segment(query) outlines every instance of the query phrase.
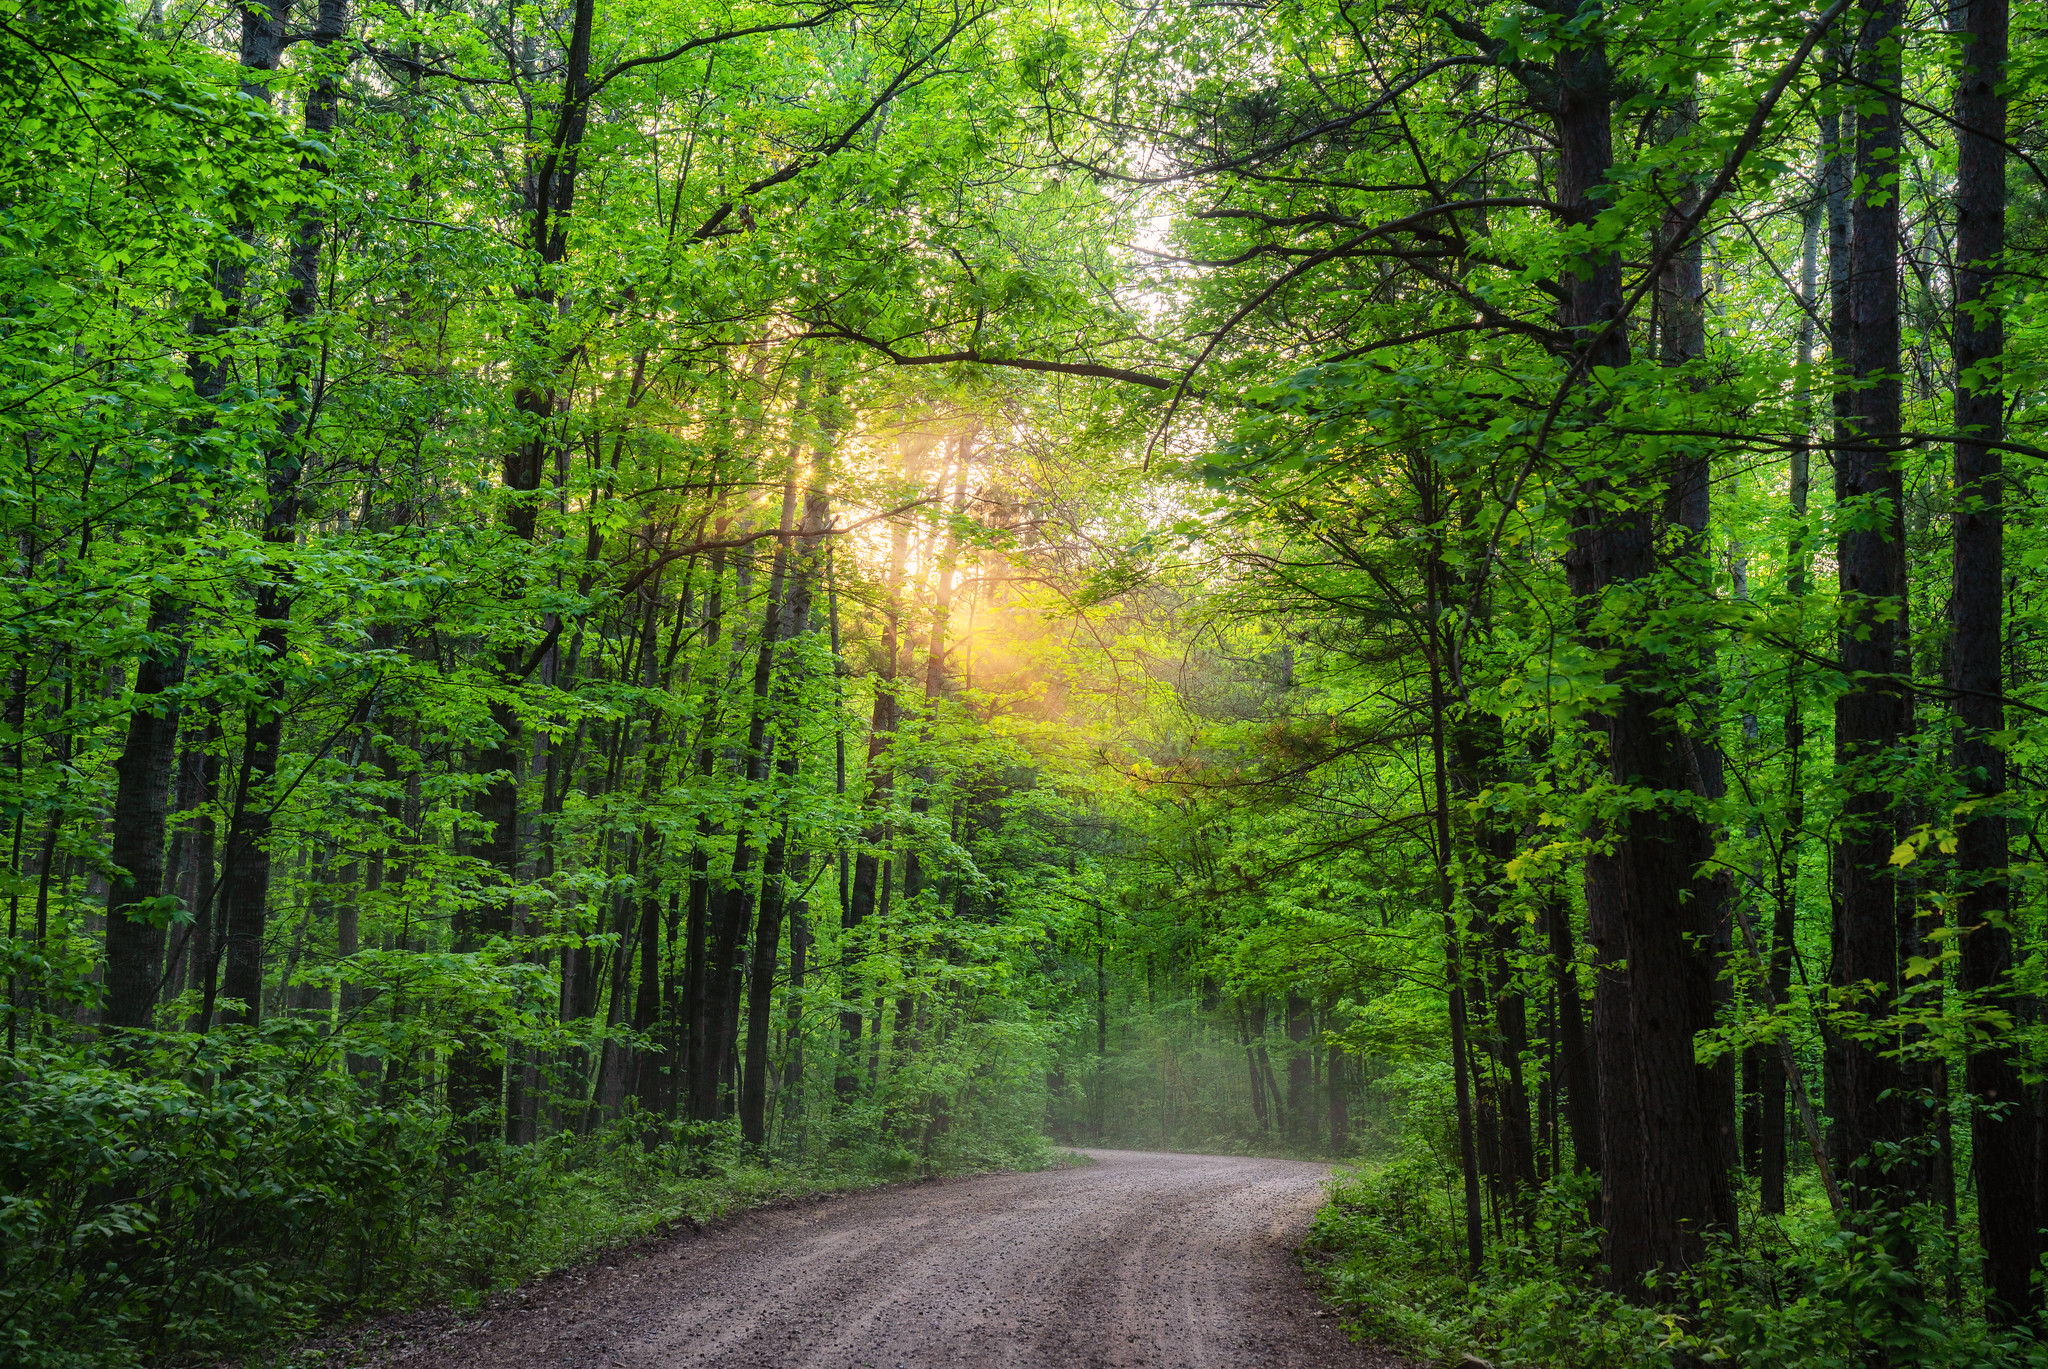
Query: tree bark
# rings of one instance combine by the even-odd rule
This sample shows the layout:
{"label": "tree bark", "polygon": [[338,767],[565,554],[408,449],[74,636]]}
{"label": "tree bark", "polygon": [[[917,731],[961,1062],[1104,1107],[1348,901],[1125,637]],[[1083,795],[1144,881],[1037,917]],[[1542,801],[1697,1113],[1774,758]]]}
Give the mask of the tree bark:
{"label": "tree bark", "polygon": [[[1982,443],[2003,438],[2004,312],[1996,294],[2005,246],[2007,97],[1999,91],[2008,60],[2009,0],[1967,0],[1962,8],[1964,44],[1955,101],[1958,146],[1953,341],[1955,430],[1970,438],[1955,445],[1950,657],[1956,722],[1954,765],[1971,799],[1981,803],[1958,829],[1956,925],[1962,936],[1958,980],[1974,1006],[2020,1017],[2013,986],[2007,818],[1996,808],[2007,786],[2006,757],[1995,736],[2006,726],[2002,704],[2004,611],[2003,478],[2001,453]],[[2018,1048],[2009,1032],[1994,1030],[1981,1037],[1965,1063],[1965,1087],[1972,1096],[1971,1133],[1988,1315],[2001,1324],[2019,1324],[2040,1302],[2031,1278],[2041,1254],[2033,1146],[2035,1130],[2021,1082]]]}
{"label": "tree bark", "polygon": [[[1691,935],[1712,953],[1688,956],[1688,1019],[1695,1034],[1711,1030],[1731,1004],[1731,987],[1723,971],[1732,948],[1727,908],[1734,891],[1730,873],[1713,865],[1718,836],[1706,822],[1691,821],[1693,869],[1684,901]],[[1689,183],[1678,192],[1661,225],[1659,249],[1671,249],[1657,286],[1659,363],[1672,369],[1701,363],[1706,353],[1702,239],[1696,232],[1683,243],[1672,242],[1698,208],[1699,189]],[[1709,1191],[1716,1226],[1732,1231],[1737,1217],[1731,1175],[1739,1163],[1735,1055],[1726,1052],[1713,1062],[1693,1067],[1709,1148]],[[1712,468],[1705,447],[1688,451],[1677,460],[1667,495],[1666,520],[1683,534],[1676,556],[1679,584],[1707,590],[1714,582],[1707,537],[1712,523]],[[1718,703],[1712,647],[1708,644],[1689,665],[1693,678],[1685,691],[1699,721],[1686,746],[1691,791],[1706,803],[1725,797],[1725,760],[1715,736]],[[1673,113],[1673,138],[1685,138],[1698,123],[1697,102],[1687,97]]]}
{"label": "tree bark", "polygon": [[[1689,805],[1665,803],[1622,813],[1585,863],[1588,933],[1600,960],[1594,1021],[1602,1114],[1602,1207],[1610,1288],[1641,1298],[1647,1271],[1688,1269],[1703,1252],[1703,1233],[1716,1221],[1713,1163],[1694,1065],[1696,956],[1686,940],[1695,916],[1685,905],[1701,840],[1698,816]],[[1573,516],[1573,543],[1566,561],[1568,587],[1588,617],[1609,592],[1643,586],[1658,570],[1653,508],[1641,472],[1623,472],[1620,485],[1599,477],[1587,482]],[[1603,41],[1596,29],[1555,59],[1558,196],[1566,226],[1591,225],[1599,215],[1598,192],[1612,171],[1612,82]],[[1614,673],[1619,695],[1596,727],[1605,736],[1605,764],[1611,783],[1668,795],[1690,789],[1685,740],[1670,720],[1674,699],[1623,667]],[[1612,252],[1600,252],[1568,273],[1566,320],[1581,339],[1582,371],[1627,364],[1629,342],[1618,323],[1622,301],[1620,261]],[[1616,645],[1589,636],[1588,645],[1604,650]]]}
{"label": "tree bark", "polygon": [[179,639],[186,615],[184,604],[168,595],[159,595],[153,602],[135,688],[125,746],[116,766],[111,861],[119,870],[108,892],[106,1000],[102,1027],[113,1033],[150,1027],[164,973],[166,913],[155,904],[165,893],[165,840],[179,728],[178,704],[164,697],[179,688],[184,672],[184,646]]}
{"label": "tree bark", "polygon": [[[1787,594],[1803,610],[1808,588],[1806,525],[1810,494],[1810,450],[1806,441],[1813,422],[1810,374],[1814,360],[1820,233],[1831,176],[1824,161],[1820,201],[1808,207],[1803,218],[1799,287],[1802,310],[1797,337],[1798,393],[1795,401],[1801,434],[1790,455],[1788,484],[1793,523],[1787,550]],[[1803,754],[1806,738],[1802,692],[1803,665],[1795,655],[1787,665],[1784,729],[1786,809],[1773,889],[1773,922],[1767,983],[1773,1005],[1788,1003],[1796,924],[1798,862],[1804,827]],[[1761,1209],[1768,1215],[1783,1215],[1789,1150],[1788,1077],[1781,1051],[1761,1051],[1759,1183]],[[1839,159],[1830,130],[1822,128],[1823,158]]]}
{"label": "tree bark", "polygon": [[[1892,0],[1863,12],[1857,48],[1856,192],[1852,195],[1846,379],[1856,382],[1837,432],[1836,497],[1842,511],[1836,551],[1843,619],[1839,652],[1849,682],[1835,706],[1836,756],[1848,789],[1838,820],[1830,993],[1841,1007],[1863,1014],[1874,1026],[1895,1010],[1899,906],[1890,855],[1896,843],[1898,818],[1890,768],[1911,723],[1910,698],[1902,685],[1909,666],[1900,616],[1906,590],[1903,482],[1897,459],[1901,396],[1899,369],[1899,174],[1902,168],[1896,44],[1902,36],[1902,4]],[[1890,1183],[1878,1167],[1882,1147],[1905,1140],[1904,1073],[1883,1035],[1837,1034],[1839,1092],[1833,1097],[1842,1173],[1858,1212],[1890,1204]]]}

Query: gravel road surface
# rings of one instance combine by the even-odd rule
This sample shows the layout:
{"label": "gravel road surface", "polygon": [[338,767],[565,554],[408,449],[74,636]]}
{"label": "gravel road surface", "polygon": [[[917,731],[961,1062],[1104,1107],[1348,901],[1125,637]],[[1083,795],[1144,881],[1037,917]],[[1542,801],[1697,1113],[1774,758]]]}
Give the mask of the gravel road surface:
{"label": "gravel road surface", "polygon": [[1401,1369],[1403,1361],[1352,1343],[1320,1309],[1291,1255],[1319,1201],[1325,1166],[1290,1161],[1090,1150],[1091,1166],[888,1189],[753,1215],[705,1234],[669,1240],[501,1298],[476,1322],[411,1325],[379,1362],[451,1369],[984,1369],[1102,1369],[1152,1365],[1164,1369]]}

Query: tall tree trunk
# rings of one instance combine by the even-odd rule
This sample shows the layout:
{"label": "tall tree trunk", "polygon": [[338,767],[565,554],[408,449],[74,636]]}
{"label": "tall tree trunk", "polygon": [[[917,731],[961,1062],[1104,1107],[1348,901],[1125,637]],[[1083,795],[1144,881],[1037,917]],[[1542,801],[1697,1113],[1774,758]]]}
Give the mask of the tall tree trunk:
{"label": "tall tree trunk", "polygon": [[[785,1120],[785,1141],[791,1124],[799,1127],[797,1145],[800,1156],[804,1145],[802,1124],[805,1117],[805,999],[810,949],[814,941],[809,926],[810,905],[807,900],[798,899],[789,906],[788,938],[790,951],[788,989],[785,999],[786,1063],[780,1109]],[[793,882],[802,876],[793,871]]]}
{"label": "tall tree trunk", "polygon": [[[1902,3],[1890,0],[1862,13],[1857,49],[1856,193],[1852,194],[1847,379],[1856,382],[1837,432],[1836,497],[1842,507],[1836,551],[1843,619],[1839,654],[1849,681],[1835,706],[1836,756],[1849,787],[1838,820],[1831,988],[1847,1008],[1878,1023],[1895,1011],[1899,907],[1890,856],[1898,835],[1892,766],[1910,724],[1910,700],[1902,682],[1909,666],[1899,613],[1906,593],[1902,477],[1896,457],[1900,419],[1898,254],[1901,139],[1896,45],[1902,37]],[[1902,1071],[1891,1042],[1859,1032],[1841,1032],[1838,1039],[1840,1088],[1834,1111],[1852,1206],[1865,1211],[1888,1202],[1888,1181],[1878,1168],[1884,1147],[1906,1140]]]}
{"label": "tall tree trunk", "polygon": [[[799,769],[800,753],[793,727],[802,683],[794,639],[809,629],[813,594],[823,560],[823,543],[830,516],[829,491],[834,416],[834,387],[828,385],[805,498],[798,543],[781,620],[783,641],[776,646],[784,658],[775,695],[777,712],[788,729],[774,767],[785,788],[790,787]],[[784,818],[764,855],[748,1007],[745,1083],[740,1106],[742,1136],[751,1146],[765,1146],[767,1135],[767,1083],[773,988],[787,895],[785,876],[789,861],[790,823]]]}
{"label": "tall tree trunk", "polygon": [[[176,777],[170,807],[172,813],[189,814],[201,801],[200,785],[204,772],[204,728],[192,726],[189,718],[184,725],[184,741],[176,762]],[[190,867],[195,823],[188,816],[173,828],[163,872],[165,894],[175,897],[189,919],[195,915],[197,902],[191,891]],[[169,939],[162,994],[163,999],[174,999],[184,992],[190,979],[194,924],[189,920]]]}
{"label": "tall tree trunk", "polygon": [[[707,813],[696,822],[685,917],[685,958],[681,1016],[684,1024],[683,1067],[676,1087],[681,1110],[696,1119],[701,1083],[712,1068],[706,1053],[712,1030],[713,996],[710,969],[712,886],[710,875],[711,844],[717,827]],[[725,672],[718,667],[723,623],[723,583],[726,553],[723,547],[712,549],[704,612],[704,655],[713,665],[707,676],[698,726],[697,772],[701,782],[715,773],[717,728]]]}
{"label": "tall tree trunk", "polygon": [[[361,950],[361,912],[364,901],[381,893],[385,877],[387,844],[391,835],[387,826],[380,821],[373,830],[360,889],[346,891],[337,917],[337,957],[342,975],[338,998],[338,1029],[347,1034],[369,1006],[362,987],[352,972],[348,962]],[[349,1078],[366,1087],[375,1081],[376,1058],[351,1051],[345,1054],[344,1067]],[[380,745],[372,748],[372,758],[381,773],[390,773],[390,764]]]}
{"label": "tall tree trunk", "polygon": [[[1514,835],[1511,829],[1490,819],[1482,805],[1464,829],[1471,857],[1485,874],[1475,882],[1468,896],[1475,932],[1483,934],[1481,969],[1472,975],[1472,988],[1481,990],[1492,1020],[1484,1044],[1491,1063],[1490,1126],[1493,1150],[1488,1171],[1493,1175],[1497,1205],[1504,1203],[1521,1223],[1532,1215],[1529,1205],[1537,1189],[1536,1159],[1524,1065],[1528,1047],[1527,1007],[1516,972],[1520,949],[1519,918],[1505,917],[1493,872],[1501,870],[1513,855]],[[1497,721],[1467,715],[1452,726],[1454,769],[1452,779],[1453,803],[1470,804],[1497,774],[1502,737]],[[1419,472],[1423,481],[1436,480],[1433,468]],[[1440,578],[1447,587],[1451,582],[1447,570]],[[1432,508],[1442,495],[1430,494]]]}
{"label": "tall tree trunk", "polygon": [[165,894],[165,839],[179,727],[179,706],[164,698],[182,683],[185,649],[179,639],[186,615],[184,604],[168,595],[159,595],[153,602],[131,707],[126,743],[117,763],[111,862],[120,870],[109,887],[106,992],[103,1027],[111,1032],[151,1027],[164,965],[166,913],[156,902]]}
{"label": "tall tree trunk", "polygon": [[[299,212],[289,255],[281,387],[287,399],[264,451],[267,501],[261,534],[272,559],[255,598],[257,672],[263,684],[245,712],[241,784],[227,841],[222,897],[225,934],[221,994],[238,1005],[226,1018],[253,1026],[261,1015],[263,946],[267,924],[274,817],[282,796],[272,791],[282,738],[286,684],[283,669],[287,654],[294,576],[286,556],[296,543],[307,432],[319,381],[311,325],[319,307],[321,249],[328,227],[317,202]],[[313,181],[325,177],[338,105],[338,80],[324,70],[305,99],[304,124],[308,148],[302,155],[302,171]],[[243,9],[242,65],[265,73],[276,70],[284,41],[282,0],[269,10]],[[323,50],[342,35],[346,18],[345,0],[322,0],[313,41]]]}
{"label": "tall tree trunk", "polygon": [[[653,822],[644,823],[639,839],[642,852],[641,879],[638,894],[638,969],[632,1020],[634,1031],[651,1040],[660,1028],[662,1001],[661,949],[662,889],[656,866],[663,842],[659,831]],[[658,1118],[663,1110],[663,1052],[643,1045],[632,1053],[632,1076],[627,1086],[645,1115]],[[643,807],[650,807],[661,800],[667,745],[659,735],[660,712],[650,710],[650,753],[642,796]],[[658,688],[651,659],[646,668],[648,689]]]}
{"label": "tall tree trunk", "polygon": [[[1692,884],[1699,820],[1689,805],[1662,804],[1623,813],[1586,863],[1587,930],[1601,963],[1594,1022],[1602,1112],[1602,1204],[1610,1287],[1640,1297],[1649,1269],[1688,1269],[1703,1251],[1703,1234],[1715,1221],[1713,1161],[1694,1070],[1692,987],[1697,981],[1685,895]],[[1610,591],[1646,583],[1658,569],[1653,513],[1642,472],[1621,472],[1621,486],[1597,477],[1589,482],[1573,515],[1573,543],[1566,563],[1568,586],[1587,618]],[[1597,28],[1556,58],[1559,199],[1567,226],[1589,225],[1599,216],[1599,192],[1612,170],[1611,75]],[[1605,734],[1607,776],[1622,789],[1672,794],[1689,788],[1684,741],[1671,722],[1672,698],[1649,685],[1639,671],[1621,667],[1613,677],[1619,688],[1610,712],[1596,724]],[[1621,263],[1612,252],[1600,251],[1569,273],[1566,319],[1581,339],[1581,369],[1624,366],[1630,358],[1626,333],[1616,324],[1622,304]],[[1587,644],[1602,651],[1616,644],[1590,637]]]}
{"label": "tall tree trunk", "polygon": [[[720,1083],[734,1057],[743,991],[746,934],[753,919],[754,823],[764,803],[771,762],[770,724],[774,667],[781,643],[784,589],[796,509],[795,454],[792,450],[790,471],[785,481],[775,549],[751,684],[752,707],[746,746],[742,760],[746,789],[729,877],[718,898],[711,950],[707,964],[708,1028],[702,1077],[692,1079],[692,1118],[712,1121],[724,1114]],[[794,421],[800,419],[805,406],[800,396]]]}
{"label": "tall tree trunk", "polygon": [[1296,1148],[1311,1146],[1315,1140],[1314,1133],[1311,1071],[1310,1004],[1306,997],[1290,989],[1285,999],[1285,1033],[1291,1045],[1287,1061],[1287,1115],[1292,1124],[1288,1139]]}
{"label": "tall tree trunk", "polygon": [[[1809,436],[1813,423],[1811,377],[1817,328],[1819,249],[1822,223],[1834,179],[1829,168],[1842,159],[1831,128],[1822,127],[1823,159],[1820,200],[1808,207],[1803,216],[1799,286],[1802,311],[1797,337],[1798,389],[1795,402],[1801,433],[1790,454],[1789,489],[1793,523],[1787,551],[1787,594],[1803,610],[1808,589],[1807,515],[1811,489]],[[1767,980],[1771,1003],[1782,1006],[1788,1002],[1796,931],[1798,865],[1803,838],[1803,756],[1806,737],[1802,691],[1802,663],[1796,655],[1788,662],[1784,727],[1786,809],[1773,889],[1773,924]],[[1782,1215],[1785,1210],[1785,1184],[1789,1154],[1788,1074],[1780,1051],[1763,1051],[1760,1109],[1760,1205],[1765,1214]]]}
{"label": "tall tree trunk", "polygon": [[1554,1066],[1563,1078],[1565,1089],[1564,1117],[1571,1136],[1575,1166],[1580,1170],[1598,1174],[1602,1168],[1598,1074],[1594,1053],[1587,1040],[1583,1002],[1576,965],[1569,906],[1561,890],[1553,888],[1546,897],[1543,914],[1557,1001],[1557,1030],[1559,1057]]}
{"label": "tall tree trunk", "polygon": [[[219,930],[219,880],[216,865],[218,826],[214,808],[220,796],[221,758],[217,750],[223,734],[217,717],[210,718],[198,744],[200,749],[198,787],[193,806],[199,809],[198,816],[191,820],[190,847],[184,859],[181,888],[187,907],[193,911],[188,940],[190,985],[209,1005],[214,996],[222,948]],[[188,1020],[187,1029],[203,1029],[206,1008],[199,1016]]]}
{"label": "tall tree trunk", "polygon": [[[531,151],[524,186],[525,247],[532,263],[532,278],[515,286],[514,296],[538,322],[534,351],[513,385],[513,408],[524,420],[525,434],[505,449],[500,476],[506,493],[502,521],[515,539],[526,544],[536,539],[542,485],[557,443],[562,407],[550,330],[558,312],[553,270],[566,260],[590,96],[589,81],[595,0],[575,0],[570,16],[568,45],[546,139]],[[476,806],[488,827],[478,852],[505,886],[518,884],[521,844],[520,769],[524,747],[517,713],[508,703],[494,700],[489,707],[496,740],[477,754],[478,771],[491,776]],[[503,1067],[481,1023],[472,1023],[448,1063],[449,1106],[472,1145],[502,1130]],[[491,891],[457,916],[457,947],[472,950],[512,932],[516,909],[503,891]],[[524,657],[516,646],[502,653],[497,668],[508,683],[518,684]]]}
{"label": "tall tree trunk", "polygon": [[[2004,582],[2002,456],[1984,443],[2003,438],[2003,308],[1996,294],[2005,246],[2007,97],[1999,90],[2008,60],[2009,0],[1966,0],[1963,9],[1964,45],[1955,101],[1958,132],[1956,268],[1953,338],[1955,430],[1968,438],[1955,446],[1950,659],[1957,730],[1953,763],[1973,799],[1984,803],[1958,829],[1956,925],[1962,934],[1959,980],[1974,1005],[2020,1017],[2012,982],[2007,819],[1996,808],[2007,786],[2006,757],[1996,737],[2002,729]],[[1980,1037],[1965,1064],[1965,1087],[1972,1096],[1971,1135],[1988,1312],[2001,1324],[2018,1324],[2040,1301],[2031,1279],[2040,1256],[2040,1195],[2035,1192],[2034,1127],[2020,1077],[2018,1048],[2010,1034],[1996,1031]]]}
{"label": "tall tree trunk", "polygon": [[1349,1149],[1350,1140],[1349,1133],[1347,1060],[1342,1048],[1334,1043],[1328,1047],[1325,1075],[1329,1137],[1328,1151],[1333,1155],[1341,1155]]}
{"label": "tall tree trunk", "polygon": [[1468,1052],[1467,973],[1456,912],[1452,851],[1450,761],[1448,753],[1444,602],[1448,579],[1435,483],[1423,482],[1422,524],[1431,529],[1431,544],[1424,568],[1426,599],[1422,634],[1428,675],[1432,784],[1427,796],[1432,812],[1432,854],[1438,907],[1445,944],[1444,955],[1456,1118],[1462,1170],[1467,1276],[1476,1280],[1483,1262],[1484,1239],[1473,1088]]}
{"label": "tall tree trunk", "polygon": [[[1248,1025],[1245,1001],[1241,996],[1237,1002],[1237,1013],[1240,1041],[1246,1060],[1249,1096],[1254,1119],[1260,1136],[1264,1137],[1269,1132],[1269,1118],[1263,1076]],[[1107,1007],[1102,1002],[1103,992],[1098,978],[1098,1007]],[[1099,1031],[1100,1038],[1106,1038],[1106,1021]],[[1259,1023],[1263,1029],[1263,1015]],[[1095,1134],[1100,1137],[1099,1126]]]}
{"label": "tall tree trunk", "polygon": [[[882,658],[874,686],[866,770],[868,787],[862,806],[868,817],[854,862],[852,886],[842,921],[842,985],[845,981],[859,929],[875,913],[879,877],[885,861],[881,853],[890,833],[888,814],[893,798],[894,775],[886,754],[899,725],[898,666],[901,648],[902,590],[909,543],[909,524],[900,518],[892,523],[890,563],[885,582]],[[839,1098],[850,1099],[858,1090],[862,1019],[855,993],[842,994],[848,1006],[841,1012],[841,1054],[834,1085]],[[905,445],[902,452],[905,479],[914,485],[922,481],[922,450]],[[870,1028],[879,1035],[878,1020]]]}
{"label": "tall tree trunk", "polygon": [[[1702,950],[1687,957],[1687,1018],[1695,1034],[1713,1030],[1718,1016],[1730,1007],[1730,984],[1723,971],[1732,948],[1728,907],[1733,891],[1731,874],[1714,863],[1717,835],[1703,820],[1690,821],[1692,866],[1684,903],[1691,935]],[[1680,190],[1663,216],[1658,247],[1670,252],[1657,284],[1659,363],[1670,368],[1685,368],[1703,361],[1706,353],[1702,239],[1696,232],[1681,244],[1674,241],[1697,210],[1700,190],[1690,182]],[[1738,1163],[1735,1055],[1725,1051],[1716,1061],[1693,1067],[1706,1131],[1710,1201],[1716,1225],[1731,1231],[1737,1218],[1731,1176]],[[1666,521],[1684,532],[1676,555],[1679,583],[1707,591],[1714,579],[1708,544],[1711,515],[1712,470],[1709,454],[1703,446],[1678,457],[1666,497]],[[1725,795],[1724,757],[1715,736],[1718,702],[1712,647],[1707,645],[1690,665],[1693,678],[1685,692],[1699,716],[1695,733],[1685,745],[1691,791],[1708,804]],[[1696,100],[1682,99],[1671,119],[1672,139],[1688,138],[1699,121]]]}

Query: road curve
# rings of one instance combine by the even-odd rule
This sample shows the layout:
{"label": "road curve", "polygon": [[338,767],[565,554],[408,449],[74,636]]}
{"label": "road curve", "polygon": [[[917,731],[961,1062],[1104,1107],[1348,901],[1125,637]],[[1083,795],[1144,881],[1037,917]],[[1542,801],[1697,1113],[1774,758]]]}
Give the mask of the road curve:
{"label": "road curve", "polygon": [[887,1189],[749,1216],[700,1237],[682,1237],[540,1284],[497,1303],[483,1319],[391,1345],[383,1362],[451,1369],[709,1369],[1106,1369],[1148,1365],[1163,1369],[1396,1369],[1400,1362],[1350,1342],[1320,1310],[1291,1256],[1318,1201],[1326,1167],[1293,1161],[1091,1150],[1090,1166]]}

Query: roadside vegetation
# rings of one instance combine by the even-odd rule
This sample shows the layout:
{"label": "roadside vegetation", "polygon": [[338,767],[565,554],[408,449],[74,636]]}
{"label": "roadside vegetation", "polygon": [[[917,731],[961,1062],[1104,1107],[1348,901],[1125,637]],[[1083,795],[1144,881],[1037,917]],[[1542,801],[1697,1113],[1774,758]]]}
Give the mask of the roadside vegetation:
{"label": "roadside vegetation", "polygon": [[204,1362],[382,1309],[475,1298],[664,1224],[821,1188],[1045,1162],[1049,1144],[1086,1143],[1356,1158],[1314,1237],[1336,1300],[1364,1330],[1432,1358],[1535,1365],[2037,1364],[2048,1191],[2048,919],[2043,784],[2048,14],[2036,0],[1283,1],[1151,6],[977,0],[0,1],[0,1360],[29,1367]]}

